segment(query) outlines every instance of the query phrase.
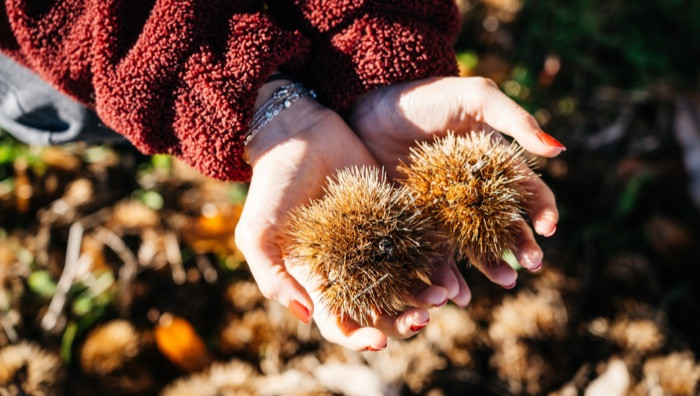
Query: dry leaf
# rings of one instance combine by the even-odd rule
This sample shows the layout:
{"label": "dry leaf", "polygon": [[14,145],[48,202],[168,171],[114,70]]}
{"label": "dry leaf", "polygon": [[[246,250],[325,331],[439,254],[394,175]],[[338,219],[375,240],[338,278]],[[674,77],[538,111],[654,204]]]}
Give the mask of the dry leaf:
{"label": "dry leaf", "polygon": [[622,396],[626,395],[630,384],[630,376],[627,367],[623,361],[617,358],[614,358],[610,360],[607,368],[599,377],[592,381],[585,391],[584,396]]}
{"label": "dry leaf", "polygon": [[161,353],[169,359],[174,364],[181,369],[190,372],[199,371],[211,364],[213,360],[213,358],[207,349],[204,342],[196,332],[191,324],[185,319],[165,312],[160,318],[155,329],[155,338],[156,344]]}

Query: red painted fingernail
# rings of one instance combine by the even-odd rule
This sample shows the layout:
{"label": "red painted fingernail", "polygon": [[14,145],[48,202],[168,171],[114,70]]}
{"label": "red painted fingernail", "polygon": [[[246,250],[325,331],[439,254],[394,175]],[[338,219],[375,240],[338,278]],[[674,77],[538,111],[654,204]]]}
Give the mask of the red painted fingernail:
{"label": "red painted fingernail", "polygon": [[412,332],[416,332],[420,330],[425,327],[429,322],[429,318],[425,323],[421,324],[415,324],[410,326],[411,333]]}
{"label": "red painted fingernail", "polygon": [[363,350],[368,351],[378,351],[382,350],[386,348],[387,344],[382,345],[384,346],[378,347],[372,346],[368,346]]}
{"label": "red painted fingernail", "polygon": [[289,304],[288,308],[297,318],[303,322],[308,324],[310,320],[310,313],[308,309],[296,300],[292,300]]}
{"label": "red painted fingernail", "polygon": [[442,302],[437,304],[433,304],[433,307],[439,307],[443,306],[448,302],[448,298],[445,298]]}
{"label": "red painted fingernail", "polygon": [[537,136],[541,142],[548,146],[555,148],[560,149],[563,151],[567,148],[560,142],[556,139],[550,135],[542,131],[537,133]]}
{"label": "red painted fingernail", "polygon": [[531,272],[536,272],[540,270],[541,270],[542,266],[542,261],[540,261],[538,265],[530,269]]}
{"label": "red painted fingernail", "polygon": [[515,287],[517,282],[518,281],[514,281],[513,283],[509,285],[503,286],[505,289],[511,289]]}

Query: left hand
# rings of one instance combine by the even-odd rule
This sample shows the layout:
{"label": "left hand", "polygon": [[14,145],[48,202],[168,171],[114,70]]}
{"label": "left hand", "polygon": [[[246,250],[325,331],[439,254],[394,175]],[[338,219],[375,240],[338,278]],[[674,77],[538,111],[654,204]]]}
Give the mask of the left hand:
{"label": "left hand", "polygon": [[[349,116],[349,124],[391,178],[399,177],[396,167],[401,161],[406,162],[410,147],[414,146],[416,141],[430,141],[437,136],[444,136],[449,131],[462,134],[480,130],[499,131],[514,138],[530,153],[552,158],[566,149],[563,145],[540,129],[534,117],[500,91],[497,85],[491,80],[479,77],[464,78],[456,77],[445,77],[422,80],[388,86],[369,92],[358,99]],[[558,215],[553,192],[534,174],[526,187],[533,195],[526,208],[531,219],[535,232],[546,237],[553,235],[556,230]],[[519,246],[515,254],[521,265],[531,271],[539,270],[542,264],[543,252],[535,241],[532,229],[523,223],[520,234],[517,238]],[[517,273],[503,261],[500,265],[492,266],[474,263],[490,280],[507,288],[515,287]]]}
{"label": "left hand", "polygon": [[[405,297],[408,309],[396,315],[376,314],[370,326],[362,327],[356,323],[331,314],[321,298],[322,281],[308,273],[306,266],[285,257],[283,253],[287,236],[284,228],[292,209],[322,196],[327,177],[333,177],[338,170],[351,166],[377,166],[375,160],[339,115],[308,98],[303,98],[273,119],[246,145],[253,171],[247,198],[235,232],[236,244],[246,258],[249,267],[263,295],[279,302],[304,322],[308,322],[312,315],[325,339],[355,350],[379,350],[386,346],[388,338],[403,338],[412,336],[429,322],[428,308],[446,303],[453,290],[462,290],[452,300],[463,305],[468,302],[469,292],[466,284],[444,276],[454,264],[447,261],[436,262],[431,284],[412,291]],[[258,108],[282,82],[277,80],[262,87]]]}

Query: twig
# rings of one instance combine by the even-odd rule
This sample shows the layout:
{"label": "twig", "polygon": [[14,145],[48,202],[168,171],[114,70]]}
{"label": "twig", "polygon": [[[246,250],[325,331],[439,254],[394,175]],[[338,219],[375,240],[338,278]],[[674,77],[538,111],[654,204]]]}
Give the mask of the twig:
{"label": "twig", "polygon": [[41,321],[41,327],[46,331],[52,331],[58,323],[67,299],[67,295],[71,287],[81,265],[84,261],[80,256],[80,252],[84,231],[104,221],[110,210],[105,208],[83,218],[72,224],[69,230],[64,268],[58,283],[56,291],[50,303],[47,311]]}
{"label": "twig", "polygon": [[166,256],[172,272],[172,277],[175,284],[180,285],[184,284],[186,281],[186,274],[184,270],[180,248],[176,235],[172,232],[168,232],[165,237],[165,248]]}
{"label": "twig", "polygon": [[95,238],[106,245],[118,255],[122,261],[123,265],[118,272],[119,298],[119,303],[121,314],[126,315],[132,302],[131,284],[138,271],[138,262],[136,257],[120,237],[110,230],[104,227],[100,227],[96,229]]}
{"label": "twig", "polygon": [[634,117],[632,106],[625,106],[613,124],[607,126],[601,130],[588,137],[588,138],[584,145],[588,150],[594,150],[604,146],[609,145],[621,139],[631,123]]}
{"label": "twig", "polygon": [[47,312],[41,320],[41,327],[46,331],[52,331],[56,325],[64,307],[67,295],[75,277],[79,266],[79,256],[84,230],[83,224],[79,221],[70,226],[64,268],[58,283],[56,291],[51,301]]}
{"label": "twig", "polygon": [[195,260],[197,266],[201,272],[206,282],[212,284],[216,282],[218,277],[218,273],[211,263],[208,257],[203,254],[199,254],[201,255],[197,255]]}
{"label": "twig", "polygon": [[37,235],[37,244],[38,248],[36,254],[36,262],[41,266],[46,267],[49,262],[49,255],[48,251],[51,238],[51,228],[57,224],[66,224],[74,221],[77,214],[75,207],[70,205],[63,199],[59,198],[51,203],[47,209],[42,209],[38,214],[40,225]]}
{"label": "twig", "polygon": [[18,340],[18,334],[16,330],[12,324],[9,320],[7,315],[3,314],[0,318],[0,325],[3,329],[10,343],[15,344]]}
{"label": "twig", "polygon": [[155,257],[157,252],[156,244],[149,238],[147,238],[147,234],[145,232],[142,236],[142,242],[140,246],[137,254],[137,258],[139,263],[142,267],[148,267],[152,266]]}
{"label": "twig", "polygon": [[37,249],[35,257],[36,263],[41,267],[47,267],[49,263],[49,253],[48,253],[50,242],[51,237],[50,226],[42,222],[37,233],[36,238],[36,243]]}
{"label": "twig", "polygon": [[369,286],[353,297],[352,301],[354,302],[355,300],[375,287],[389,276],[388,272],[380,278],[371,285]]}

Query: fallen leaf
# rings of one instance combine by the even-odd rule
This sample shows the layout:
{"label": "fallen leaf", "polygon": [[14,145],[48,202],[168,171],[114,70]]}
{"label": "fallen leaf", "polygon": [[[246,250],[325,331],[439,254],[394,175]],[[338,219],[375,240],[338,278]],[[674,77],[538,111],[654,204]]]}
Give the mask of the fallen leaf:
{"label": "fallen leaf", "polygon": [[160,318],[155,329],[155,338],[156,344],[161,353],[165,356],[175,365],[181,369],[190,372],[198,371],[208,366],[213,362],[213,358],[207,349],[203,341],[189,322],[185,319],[165,312]]}

